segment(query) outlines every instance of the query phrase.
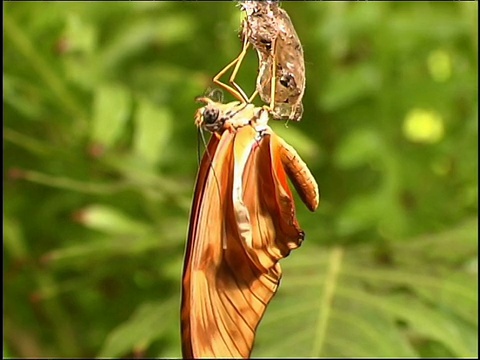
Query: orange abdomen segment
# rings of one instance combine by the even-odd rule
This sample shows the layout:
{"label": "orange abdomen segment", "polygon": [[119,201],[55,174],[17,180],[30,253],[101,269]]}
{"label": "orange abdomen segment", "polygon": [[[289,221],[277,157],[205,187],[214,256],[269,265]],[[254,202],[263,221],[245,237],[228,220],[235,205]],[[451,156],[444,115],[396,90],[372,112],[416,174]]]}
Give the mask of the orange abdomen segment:
{"label": "orange abdomen segment", "polygon": [[318,185],[315,179],[304,161],[300,157],[295,149],[278,136],[274,136],[276,141],[278,141],[279,145],[281,160],[287,174],[302,200],[310,211],[315,211],[319,204],[320,196]]}

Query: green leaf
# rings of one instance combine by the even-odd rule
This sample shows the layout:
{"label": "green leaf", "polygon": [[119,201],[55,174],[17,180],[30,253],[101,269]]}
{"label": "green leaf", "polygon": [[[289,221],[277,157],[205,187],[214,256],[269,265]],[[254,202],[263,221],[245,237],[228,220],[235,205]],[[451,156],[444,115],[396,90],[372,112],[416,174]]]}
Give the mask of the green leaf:
{"label": "green leaf", "polygon": [[408,323],[414,332],[422,335],[430,339],[435,340],[443,344],[450,349],[455,356],[460,357],[473,357],[478,351],[475,345],[477,337],[472,329],[467,326],[460,321],[446,312],[440,311],[426,304],[422,303],[417,299],[401,297],[395,297],[389,299],[381,304],[377,303],[382,308]]}
{"label": "green leaf", "polygon": [[28,254],[28,250],[25,241],[22,229],[19,225],[18,221],[9,217],[3,216],[3,241],[4,249],[8,252],[10,256],[17,260],[21,260],[25,259]]}
{"label": "green leaf", "polygon": [[327,110],[332,111],[338,110],[343,107],[351,106],[357,101],[372,95],[380,89],[381,81],[381,75],[377,67],[372,64],[367,63],[363,63],[348,69],[343,68],[337,71],[332,74],[327,88],[324,92],[321,98],[321,106]]}
{"label": "green leaf", "polygon": [[97,37],[96,28],[89,23],[84,21],[81,17],[74,13],[70,13],[67,19],[67,23],[64,32],[65,41],[67,41],[68,51],[74,51],[82,53],[91,54],[95,49],[97,45]]}
{"label": "green leaf", "polygon": [[167,302],[152,302],[144,303],[138,307],[129,319],[110,333],[98,355],[99,358],[110,357],[119,357],[135,351],[146,349],[155,340],[163,337],[166,332],[173,327],[177,327],[178,302],[176,298],[175,301],[171,300]]}
{"label": "green leaf", "polygon": [[121,256],[132,256],[157,250],[162,246],[168,247],[172,243],[164,237],[162,243],[159,243],[158,234],[146,236],[131,236],[127,237],[121,236],[112,236],[102,237],[92,236],[90,241],[84,244],[69,246],[53,250],[48,252],[42,256],[42,262],[58,266],[65,266],[69,267],[74,266],[89,267],[93,261],[102,261],[109,258]]}
{"label": "green leaf", "polygon": [[42,90],[37,88],[14,76],[8,75],[8,73],[3,75],[3,80],[4,102],[12,107],[28,120],[38,120],[38,119],[44,111],[42,101],[43,99],[41,94]]}
{"label": "green leaf", "polygon": [[[478,280],[471,274],[458,270],[455,279],[461,276],[471,280],[454,281],[450,278],[449,271],[438,271],[439,266],[447,266],[443,260],[436,263],[432,261],[419,269],[416,263],[396,263],[396,253],[393,249],[391,264],[377,263],[371,257],[375,252],[373,245],[365,244],[349,248],[317,249],[307,243],[282,262],[284,276],[278,293],[270,305],[259,327],[253,357],[286,357],[417,357],[425,352],[424,343],[436,342],[435,351],[443,356],[474,357],[478,355],[477,340],[478,326],[473,309],[478,302],[477,287],[471,285]],[[420,254],[423,246],[434,239],[448,242],[451,247],[470,240],[466,237],[446,238],[444,233],[403,244],[398,255],[421,259]],[[467,308],[461,311],[458,305],[453,303],[455,298]],[[431,295],[425,297],[420,290]],[[468,223],[460,225],[469,227]]]}
{"label": "green leaf", "polygon": [[130,93],[128,89],[120,85],[113,84],[109,84],[98,87],[95,92],[94,97],[93,113],[91,129],[91,140],[95,143],[102,145],[107,148],[113,146],[125,130],[126,121],[130,115],[132,103]]}
{"label": "green leaf", "polygon": [[377,223],[381,212],[381,203],[382,199],[376,194],[368,194],[364,195],[359,195],[351,199],[337,220],[336,226],[338,233],[342,236],[347,236],[371,227]]}
{"label": "green leaf", "polygon": [[343,140],[335,154],[335,162],[341,169],[348,169],[358,167],[364,165],[379,155],[383,150],[384,146],[381,139],[380,139],[375,131],[368,129],[359,129],[354,131]]}
{"label": "green leaf", "polygon": [[137,220],[135,220],[113,207],[97,204],[99,205],[91,205],[85,208],[80,212],[79,219],[83,225],[89,228],[101,231],[105,233],[127,235],[143,234],[150,230],[149,225]]}
{"label": "green leaf", "polygon": [[195,23],[192,19],[185,15],[177,14],[174,16],[165,16],[161,18],[150,19],[146,18],[136,21],[125,23],[112,40],[103,50],[99,55],[98,61],[104,71],[108,71],[118,66],[120,62],[156,42],[162,45],[167,45],[188,40],[193,36]]}
{"label": "green leaf", "polygon": [[154,165],[161,159],[167,148],[167,144],[172,132],[173,120],[171,112],[165,107],[158,106],[146,100],[141,100],[136,112],[134,120],[135,124],[133,143],[133,151],[140,159],[144,159],[148,163]]}

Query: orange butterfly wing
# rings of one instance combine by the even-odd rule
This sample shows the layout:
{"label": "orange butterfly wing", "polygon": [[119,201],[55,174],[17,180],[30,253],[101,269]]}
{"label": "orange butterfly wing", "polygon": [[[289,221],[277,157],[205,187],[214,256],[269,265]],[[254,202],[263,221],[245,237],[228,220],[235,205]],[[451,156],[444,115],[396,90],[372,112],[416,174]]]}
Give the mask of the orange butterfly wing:
{"label": "orange butterfly wing", "polygon": [[190,223],[184,269],[181,318],[182,334],[182,350],[184,358],[215,357],[250,357],[256,329],[272,297],[276,292],[281,275],[281,271],[278,260],[288,255],[290,250],[299,246],[304,235],[296,220],[293,199],[289,188],[278,142],[271,141],[272,135],[261,136],[252,126],[244,126],[234,133],[225,131],[219,140],[213,135],[202,161],[198,176]]}

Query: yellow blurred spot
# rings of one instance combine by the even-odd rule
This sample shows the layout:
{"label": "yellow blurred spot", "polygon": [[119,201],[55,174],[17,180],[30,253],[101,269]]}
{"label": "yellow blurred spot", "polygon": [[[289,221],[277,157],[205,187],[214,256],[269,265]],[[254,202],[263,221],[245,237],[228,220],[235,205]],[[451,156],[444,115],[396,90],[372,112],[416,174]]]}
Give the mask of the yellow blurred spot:
{"label": "yellow blurred spot", "polygon": [[446,51],[440,50],[432,51],[429,56],[427,61],[429,72],[433,79],[437,82],[443,82],[447,80],[451,77],[452,67],[450,55]]}
{"label": "yellow blurred spot", "polygon": [[440,115],[432,111],[421,109],[412,109],[407,115],[403,124],[403,133],[408,140],[419,143],[435,143],[441,140],[444,134],[444,128],[443,121]]}

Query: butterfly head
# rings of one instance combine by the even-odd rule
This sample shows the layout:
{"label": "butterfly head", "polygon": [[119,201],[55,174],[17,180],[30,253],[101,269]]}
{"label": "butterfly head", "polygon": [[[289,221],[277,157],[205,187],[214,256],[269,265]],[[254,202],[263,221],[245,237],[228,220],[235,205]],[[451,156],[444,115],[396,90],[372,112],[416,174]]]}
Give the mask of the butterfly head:
{"label": "butterfly head", "polygon": [[220,133],[227,129],[233,130],[242,126],[250,124],[252,120],[256,118],[256,113],[259,110],[253,104],[243,103],[236,101],[224,104],[215,101],[207,97],[198,97],[197,101],[206,104],[197,110],[195,117],[195,125],[199,128],[206,130],[213,133],[215,132]]}

